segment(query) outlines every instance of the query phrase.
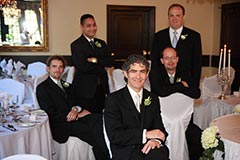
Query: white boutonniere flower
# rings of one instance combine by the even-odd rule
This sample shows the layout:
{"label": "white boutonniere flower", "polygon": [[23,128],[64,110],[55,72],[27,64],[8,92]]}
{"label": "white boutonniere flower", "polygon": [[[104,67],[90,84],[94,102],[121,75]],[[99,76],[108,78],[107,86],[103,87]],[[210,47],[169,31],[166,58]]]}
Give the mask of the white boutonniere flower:
{"label": "white boutonniere flower", "polygon": [[224,144],[220,138],[219,130],[217,126],[212,126],[210,127],[209,127],[202,132],[201,139],[202,146],[204,149],[204,151],[202,157],[200,157],[200,160],[213,159],[213,155],[215,151],[215,150],[219,150],[223,152],[224,154]]}
{"label": "white boutonniere flower", "polygon": [[187,38],[188,34],[183,34],[185,35],[181,35],[181,39],[184,40]]}
{"label": "white boutonniere flower", "polygon": [[236,113],[240,114],[240,104],[237,104],[234,109],[234,113]]}
{"label": "white boutonniere flower", "polygon": [[63,87],[67,88],[71,85],[67,82],[64,82],[63,85]]}
{"label": "white boutonniere flower", "polygon": [[101,48],[102,46],[100,42],[96,41],[95,44],[98,48]]}
{"label": "white boutonniere flower", "polygon": [[181,82],[181,77],[179,78],[178,79],[177,77],[176,82]]}
{"label": "white boutonniere flower", "polygon": [[149,95],[148,98],[144,99],[144,106],[149,106],[151,103],[151,99],[152,99]]}

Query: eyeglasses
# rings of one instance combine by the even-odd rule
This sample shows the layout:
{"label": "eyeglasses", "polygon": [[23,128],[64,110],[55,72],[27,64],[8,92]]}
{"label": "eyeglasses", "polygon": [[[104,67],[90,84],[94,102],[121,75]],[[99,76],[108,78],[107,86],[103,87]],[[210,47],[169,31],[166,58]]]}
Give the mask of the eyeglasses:
{"label": "eyeglasses", "polygon": [[177,57],[175,56],[171,56],[173,57],[164,57],[162,58],[166,61],[172,60],[176,60]]}

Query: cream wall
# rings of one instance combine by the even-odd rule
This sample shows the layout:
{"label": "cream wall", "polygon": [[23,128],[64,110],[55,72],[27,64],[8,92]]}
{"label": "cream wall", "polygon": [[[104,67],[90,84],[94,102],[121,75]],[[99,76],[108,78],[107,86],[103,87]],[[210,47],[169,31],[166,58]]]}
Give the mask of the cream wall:
{"label": "cream wall", "polygon": [[[146,6],[156,6],[156,31],[164,28],[168,26],[167,14],[167,10],[170,4],[175,3],[175,0],[73,0],[66,2],[66,0],[48,0],[48,15],[49,21],[48,25],[49,31],[49,52],[26,52],[18,53],[18,55],[51,55],[55,54],[66,55],[70,55],[70,43],[75,39],[80,36],[81,33],[79,25],[79,19],[82,14],[86,13],[90,13],[94,15],[97,22],[98,28],[97,37],[101,38],[105,40],[107,36],[106,19],[106,11],[107,5],[123,5]],[[186,12],[185,25],[196,30],[201,33],[202,38],[203,54],[206,55],[216,54],[219,47],[220,39],[220,15],[221,11],[218,8],[224,0],[178,0],[177,2],[185,6]],[[17,52],[9,52],[3,54],[7,55],[15,55]]]}

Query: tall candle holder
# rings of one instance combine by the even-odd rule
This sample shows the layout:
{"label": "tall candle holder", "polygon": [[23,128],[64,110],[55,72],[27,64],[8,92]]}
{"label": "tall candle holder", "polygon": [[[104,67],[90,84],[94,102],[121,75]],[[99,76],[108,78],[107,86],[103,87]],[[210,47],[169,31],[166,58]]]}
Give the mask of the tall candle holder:
{"label": "tall candle holder", "polygon": [[221,72],[217,74],[217,76],[218,84],[221,85],[221,95],[217,98],[222,100],[225,99],[226,99],[226,92],[229,87],[230,81],[230,76],[227,74],[226,69],[227,68],[222,68]]}

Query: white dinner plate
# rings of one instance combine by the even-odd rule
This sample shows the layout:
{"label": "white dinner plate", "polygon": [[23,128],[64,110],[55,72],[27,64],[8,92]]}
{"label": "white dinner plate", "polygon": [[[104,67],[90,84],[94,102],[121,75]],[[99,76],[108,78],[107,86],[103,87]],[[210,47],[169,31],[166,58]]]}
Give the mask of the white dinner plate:
{"label": "white dinner plate", "polygon": [[40,115],[45,114],[45,111],[40,109],[39,110],[35,110],[30,112],[31,114],[35,114]]}
{"label": "white dinner plate", "polygon": [[17,123],[17,126],[20,127],[31,127],[35,125],[37,123],[31,122],[26,122],[22,123]]}

